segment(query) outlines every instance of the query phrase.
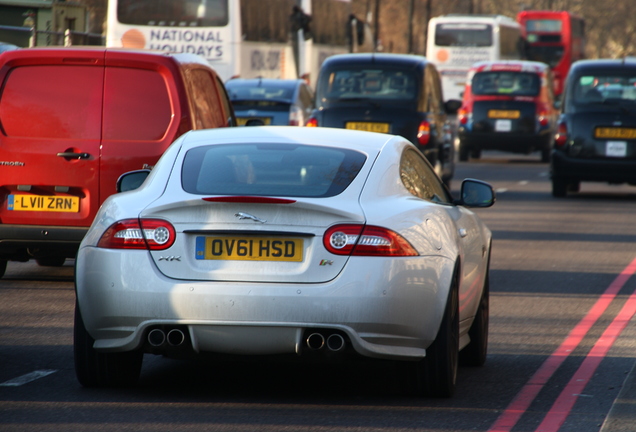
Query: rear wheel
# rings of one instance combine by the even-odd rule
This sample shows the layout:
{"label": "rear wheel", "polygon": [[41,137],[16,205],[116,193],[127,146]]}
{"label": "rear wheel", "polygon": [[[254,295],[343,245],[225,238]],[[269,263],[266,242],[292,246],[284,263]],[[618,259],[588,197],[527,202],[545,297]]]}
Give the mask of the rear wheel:
{"label": "rear wheel", "polygon": [[63,266],[64,262],[65,264],[66,257],[62,256],[47,256],[45,257],[41,257],[36,259],[37,264],[40,266],[58,267]]}
{"label": "rear wheel", "polygon": [[568,185],[567,181],[564,179],[557,177],[553,177],[552,180],[552,195],[555,197],[564,197],[567,195]]}
{"label": "rear wheel", "polygon": [[474,320],[469,331],[470,342],[459,354],[460,364],[467,366],[484,366],[487,357],[488,337],[489,315],[489,271],[487,268],[484,286],[479,306]]}
{"label": "rear wheel", "polygon": [[1,279],[4,275],[6,271],[8,261],[6,260],[0,260],[0,277]]}
{"label": "rear wheel", "polygon": [[104,353],[96,351],[93,347],[94,340],[85,328],[77,302],[76,301],[74,327],[74,355],[76,376],[81,385],[87,387],[123,387],[133,385],[137,382],[140,374],[143,358],[143,352],[137,351],[118,353]]}
{"label": "rear wheel", "polygon": [[468,161],[469,159],[470,152],[466,145],[460,141],[459,146],[459,160],[462,161]]}
{"label": "rear wheel", "polygon": [[473,149],[471,153],[471,157],[475,159],[480,159],[481,155],[481,149]]}
{"label": "rear wheel", "polygon": [[442,321],[436,339],[426,350],[426,357],[409,368],[409,380],[407,384],[409,392],[419,396],[450,397],[454,394],[458,369],[459,341],[458,285],[455,277],[448,296]]}
{"label": "rear wheel", "polygon": [[550,162],[551,153],[551,149],[549,148],[543,148],[541,152],[541,162],[547,163]]}

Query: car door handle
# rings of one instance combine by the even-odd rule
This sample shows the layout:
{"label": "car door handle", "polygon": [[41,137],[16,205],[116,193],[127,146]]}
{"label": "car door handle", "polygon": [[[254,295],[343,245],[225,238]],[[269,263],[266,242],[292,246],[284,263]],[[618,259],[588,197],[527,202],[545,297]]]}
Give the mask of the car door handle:
{"label": "car door handle", "polygon": [[61,153],[57,153],[57,156],[65,158],[78,159],[86,159],[90,158],[91,155],[88,153],[65,152],[64,152],[59,152]]}
{"label": "car door handle", "polygon": [[467,235],[467,230],[464,228],[460,228],[458,231],[459,235],[461,238],[465,238]]}

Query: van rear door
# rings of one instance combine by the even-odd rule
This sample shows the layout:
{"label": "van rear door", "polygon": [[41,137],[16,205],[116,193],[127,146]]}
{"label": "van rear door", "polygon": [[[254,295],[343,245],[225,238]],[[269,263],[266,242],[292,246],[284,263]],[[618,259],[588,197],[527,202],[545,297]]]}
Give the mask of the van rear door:
{"label": "van rear door", "polygon": [[103,52],[79,52],[66,51],[62,56],[59,50],[45,50],[36,58],[26,49],[4,53],[4,65],[0,69],[0,186],[0,219],[2,224],[89,227],[100,204],[99,196],[94,192],[98,190],[104,66]]}
{"label": "van rear door", "polygon": [[142,52],[127,52],[107,49],[104,85],[104,116],[102,137],[100,195],[104,198],[116,192],[116,181],[121,174],[128,171],[152,167],[170,144],[182,133],[192,128],[189,116],[188,99],[178,63],[169,56],[150,55]]}

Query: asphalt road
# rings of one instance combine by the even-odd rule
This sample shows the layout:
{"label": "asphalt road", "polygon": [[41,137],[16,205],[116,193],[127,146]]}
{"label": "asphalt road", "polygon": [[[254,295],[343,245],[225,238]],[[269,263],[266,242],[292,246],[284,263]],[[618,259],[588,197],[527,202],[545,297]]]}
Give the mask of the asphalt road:
{"label": "asphalt road", "polygon": [[636,262],[636,187],[583,183],[580,194],[563,199],[551,198],[547,164],[539,164],[539,155],[519,156],[485,151],[481,160],[458,164],[453,187],[458,190],[462,178],[471,177],[489,181],[499,193],[494,207],[477,211],[494,233],[491,267],[491,315],[489,360],[483,368],[460,368],[456,395],[450,399],[413,398],[401,392],[393,365],[383,362],[325,365],[245,361],[181,361],[146,355],[139,385],[130,389],[83,389],[75,379],[72,354],[73,288],[73,261],[60,268],[39,267],[34,263],[9,263],[6,276],[0,281],[0,431],[322,431],[489,431],[599,431],[636,360],[636,323],[632,307],[636,299]]}

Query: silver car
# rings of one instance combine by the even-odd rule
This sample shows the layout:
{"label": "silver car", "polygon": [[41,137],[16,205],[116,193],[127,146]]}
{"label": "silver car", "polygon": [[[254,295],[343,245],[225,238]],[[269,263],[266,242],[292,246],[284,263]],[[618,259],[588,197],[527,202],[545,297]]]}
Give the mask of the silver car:
{"label": "silver car", "polygon": [[259,126],[187,132],[173,143],[150,173],[141,171],[124,174],[118,183],[119,190],[134,189],[111,196],[104,203],[80,246],[76,261],[76,310],[74,342],[77,378],[83,386],[119,386],[133,384],[139,377],[144,352],[167,356],[206,353],[249,355],[285,354],[302,357],[366,357],[401,361],[411,390],[421,395],[452,396],[459,362],[480,366],[485,362],[488,336],[488,275],[492,233],[467,206],[488,207],[496,200],[489,184],[471,179],[463,181],[460,198],[455,201],[414,144],[399,136],[341,129]]}

